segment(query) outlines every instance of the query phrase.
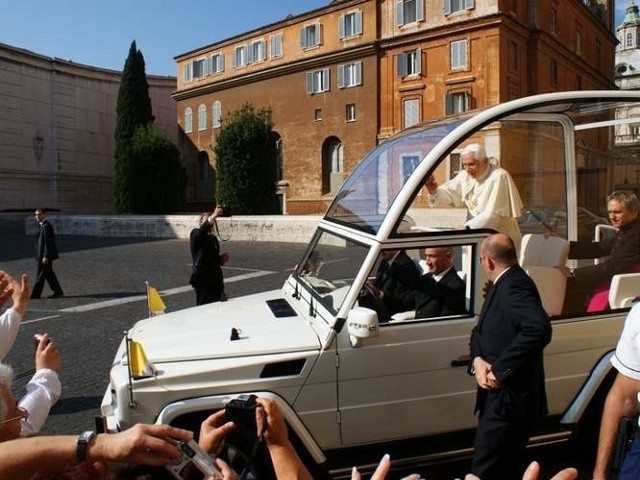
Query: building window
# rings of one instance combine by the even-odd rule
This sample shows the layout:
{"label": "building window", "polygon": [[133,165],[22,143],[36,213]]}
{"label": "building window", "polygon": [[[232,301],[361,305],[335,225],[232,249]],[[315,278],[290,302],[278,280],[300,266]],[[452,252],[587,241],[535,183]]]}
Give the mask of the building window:
{"label": "building window", "polygon": [[183,72],[184,74],[184,81],[187,82],[191,81],[193,77],[193,64],[194,63],[190,62],[186,64],[185,63]]}
{"label": "building window", "polygon": [[627,32],[626,35],[625,46],[628,47],[632,47],[633,45],[633,36],[631,32]]}
{"label": "building window", "polygon": [[445,114],[450,115],[464,112],[470,109],[470,96],[468,92],[453,92],[451,93],[447,93],[445,97]]}
{"label": "building window", "polygon": [[551,33],[556,34],[557,34],[557,10],[553,7],[550,12],[550,29]]}
{"label": "building window", "polygon": [[362,61],[352,63],[348,64],[340,65],[337,68],[338,80],[337,78],[338,88],[347,88],[357,86],[362,84]]}
{"label": "building window", "polygon": [[558,81],[558,65],[556,60],[551,58],[550,63],[550,81],[551,85],[557,85]]}
{"label": "building window", "polygon": [[219,54],[214,54],[211,58],[211,69],[212,73],[219,73],[224,71],[224,54],[222,53],[217,53]]}
{"label": "building window", "polygon": [[318,108],[317,107],[314,111],[314,121],[321,121],[322,119],[322,109]]}
{"label": "building window", "polygon": [[282,33],[278,33],[270,36],[270,58],[277,58],[282,57],[283,53],[283,40]]}
{"label": "building window", "polygon": [[474,0],[443,0],[443,10],[445,15],[460,11],[466,10],[474,8]]}
{"label": "building window", "polygon": [[424,0],[396,0],[396,22],[397,26],[401,26],[412,23],[424,20]]}
{"label": "building window", "polygon": [[420,48],[409,52],[405,52],[397,55],[397,75],[401,77],[406,77],[412,75],[420,75],[422,71],[421,66],[421,61],[422,53]]}
{"label": "building window", "polygon": [[307,72],[307,93],[312,94],[330,91],[330,71],[328,67],[324,69],[318,70],[310,72]]}
{"label": "building window", "polygon": [[196,78],[200,78],[206,76],[210,74],[210,63],[208,59],[201,59],[193,62],[193,76]]}
{"label": "building window", "polygon": [[234,53],[234,60],[233,64],[235,68],[246,66],[248,62],[248,49],[246,45],[242,45],[235,48]]}
{"label": "building window", "polygon": [[313,48],[318,46],[322,43],[321,34],[321,27],[320,23],[315,23],[313,24],[304,26],[301,30],[301,38],[300,40],[301,48],[306,49]]}
{"label": "building window", "polygon": [[467,60],[468,40],[463,40],[450,42],[450,69],[452,70],[467,69]]}
{"label": "building window", "polygon": [[351,122],[356,120],[356,105],[352,103],[346,105],[346,120],[347,122]]}
{"label": "building window", "polygon": [[192,123],[193,117],[191,108],[187,108],[186,110],[185,108],[184,119],[184,129],[185,133],[191,133],[192,131]]}
{"label": "building window", "polygon": [[334,193],[338,190],[344,179],[344,162],[343,145],[339,138],[335,137],[329,137],[324,143],[322,147],[322,194]]}
{"label": "building window", "polygon": [[251,43],[248,53],[248,58],[247,62],[252,63],[264,61],[266,57],[266,43],[264,40],[260,40]]}
{"label": "building window", "polygon": [[201,104],[198,109],[198,130],[201,131],[206,129],[207,127],[207,109],[205,105]]}
{"label": "building window", "polygon": [[360,35],[362,34],[362,13],[359,9],[358,11],[349,12],[339,17],[339,38],[343,39]]}
{"label": "building window", "polygon": [[409,99],[403,101],[403,128],[407,128],[420,122],[421,120],[420,103],[420,99]]}
{"label": "building window", "polygon": [[220,128],[221,126],[222,112],[221,106],[221,102],[216,100],[213,104],[212,107],[212,127],[215,128]]}

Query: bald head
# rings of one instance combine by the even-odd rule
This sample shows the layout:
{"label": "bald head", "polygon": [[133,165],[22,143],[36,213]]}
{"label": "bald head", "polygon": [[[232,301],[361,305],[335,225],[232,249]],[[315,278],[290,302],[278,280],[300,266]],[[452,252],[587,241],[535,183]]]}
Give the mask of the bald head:
{"label": "bald head", "polygon": [[486,238],[481,245],[481,256],[482,264],[488,274],[492,279],[508,268],[517,263],[517,257],[515,245],[512,239],[504,233],[497,233]]}

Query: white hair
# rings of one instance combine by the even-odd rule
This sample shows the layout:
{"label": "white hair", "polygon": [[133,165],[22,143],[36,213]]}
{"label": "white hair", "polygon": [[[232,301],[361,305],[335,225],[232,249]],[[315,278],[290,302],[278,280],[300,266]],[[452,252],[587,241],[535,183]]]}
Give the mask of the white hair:
{"label": "white hair", "polygon": [[[4,387],[10,390],[14,374],[12,367],[7,364],[0,362],[0,387]],[[5,419],[9,406],[5,404],[4,397],[0,394],[0,420]]]}
{"label": "white hair", "polygon": [[474,143],[468,145],[464,147],[463,151],[461,153],[461,157],[468,154],[472,154],[475,160],[479,161],[487,158],[486,153],[482,145],[478,143]]}

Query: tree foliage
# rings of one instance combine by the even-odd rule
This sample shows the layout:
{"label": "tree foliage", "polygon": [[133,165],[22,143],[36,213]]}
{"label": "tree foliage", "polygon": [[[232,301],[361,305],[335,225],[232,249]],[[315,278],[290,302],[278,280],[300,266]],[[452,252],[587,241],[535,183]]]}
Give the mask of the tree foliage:
{"label": "tree foliage", "polygon": [[122,72],[116,107],[116,122],[115,137],[116,149],[115,154],[114,195],[115,207],[118,212],[132,212],[130,194],[136,187],[136,179],[132,177],[132,160],[129,149],[131,140],[138,127],[153,123],[153,116],[146,75],[144,58],[133,40]]}
{"label": "tree foliage", "polygon": [[130,146],[131,159],[135,159],[131,169],[132,177],[137,180],[134,189],[129,192],[132,212],[146,214],[159,214],[175,212],[184,207],[187,178],[186,169],[182,163],[180,151],[167,135],[151,123],[138,128],[134,134]]}
{"label": "tree foliage", "polygon": [[250,104],[244,104],[240,109],[233,112],[225,119],[214,150],[217,163],[217,202],[229,206],[234,214],[271,214],[280,212],[276,195],[276,173],[277,149],[272,130],[273,124],[270,109],[256,109]]}

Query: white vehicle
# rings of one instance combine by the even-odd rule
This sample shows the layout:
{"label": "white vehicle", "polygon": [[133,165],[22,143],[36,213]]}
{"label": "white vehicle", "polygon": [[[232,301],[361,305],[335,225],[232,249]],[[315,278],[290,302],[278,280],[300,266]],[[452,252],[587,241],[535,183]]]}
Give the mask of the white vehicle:
{"label": "white vehicle", "polygon": [[[640,188],[640,91],[588,91],[545,94],[516,100],[468,116],[415,126],[380,144],[355,169],[342,186],[315,233],[303,258],[281,289],[138,321],[129,331],[116,353],[102,407],[109,429],[124,429],[138,422],[174,424],[197,430],[200,420],[238,395],[251,393],[275,399],[283,411],[298,449],[309,466],[338,476],[344,467],[377,462],[382,451],[424,462],[469,453],[477,419],[472,415],[476,390],[475,379],[467,374],[469,335],[481,309],[486,279],[479,263],[479,246],[492,230],[461,229],[466,217],[466,208],[430,208],[424,182],[432,174],[442,183],[459,171],[458,153],[469,143],[483,143],[490,158],[511,173],[527,210],[564,209],[561,231],[542,221],[543,227],[569,241],[578,239],[578,208],[602,213],[608,192],[621,188]],[[583,265],[567,259],[566,242],[543,243],[547,237],[539,233],[519,246],[521,262],[537,283],[553,326],[553,339],[544,352],[550,416],[531,442],[556,441],[577,433],[594,443],[603,396],[611,382],[609,361],[634,294],[615,289],[608,292],[612,307],[568,316],[562,314],[567,279],[553,266],[559,261],[571,266]],[[412,310],[395,316],[391,322],[380,322],[376,310],[358,305],[367,279],[375,275],[382,250],[402,249],[419,264],[425,247],[451,246],[455,253],[455,266],[466,285],[465,315],[415,319]],[[146,373],[135,374],[128,358],[146,359]],[[632,290],[640,292],[640,282],[632,278]]]}

